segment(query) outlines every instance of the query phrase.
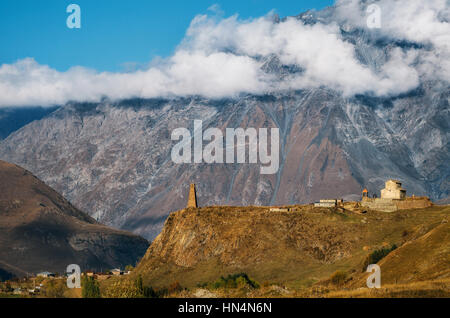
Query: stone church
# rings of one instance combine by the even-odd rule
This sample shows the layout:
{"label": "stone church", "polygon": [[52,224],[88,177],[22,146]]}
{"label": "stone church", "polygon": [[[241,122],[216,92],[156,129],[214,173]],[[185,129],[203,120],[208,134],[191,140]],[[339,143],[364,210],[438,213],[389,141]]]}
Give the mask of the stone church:
{"label": "stone church", "polygon": [[381,190],[381,198],[384,199],[405,199],[406,197],[406,192],[407,191],[402,188],[402,184],[400,181],[391,179],[385,182],[385,188]]}
{"label": "stone church", "polygon": [[361,206],[369,208],[375,210],[387,212],[392,212],[400,210],[409,209],[424,208],[432,206],[432,203],[428,197],[417,197],[413,195],[412,197],[406,197],[406,190],[402,188],[402,183],[397,180],[390,179],[385,182],[385,188],[381,190],[381,198],[369,198],[368,194],[366,189],[363,190],[362,197]]}

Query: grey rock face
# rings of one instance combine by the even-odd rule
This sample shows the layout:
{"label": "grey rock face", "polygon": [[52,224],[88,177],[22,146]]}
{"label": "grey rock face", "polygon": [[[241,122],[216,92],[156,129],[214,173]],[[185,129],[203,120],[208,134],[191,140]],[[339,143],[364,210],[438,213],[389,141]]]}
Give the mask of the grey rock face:
{"label": "grey rock face", "polygon": [[[345,100],[337,93],[324,89],[295,92],[281,95],[249,96],[234,100],[211,101],[198,98],[170,100],[136,100],[119,103],[79,104],[67,105],[46,118],[32,123],[7,138],[0,146],[0,158],[24,166],[68,198],[76,205],[101,222],[120,228],[131,230],[153,239],[159,232],[167,214],[186,205],[189,183],[197,183],[200,205],[257,205],[306,203],[325,197],[357,197],[364,186],[372,193],[378,193],[385,180],[390,177],[402,180],[409,194],[429,195],[435,200],[447,197],[449,192],[449,88],[438,92],[430,85],[410,95],[384,100],[375,99],[365,96]],[[280,127],[280,169],[276,175],[260,175],[258,164],[174,164],[171,159],[171,149],[175,143],[170,136],[174,128],[183,127],[193,130],[194,119],[203,119],[203,129],[210,127],[226,128],[249,127]]]}

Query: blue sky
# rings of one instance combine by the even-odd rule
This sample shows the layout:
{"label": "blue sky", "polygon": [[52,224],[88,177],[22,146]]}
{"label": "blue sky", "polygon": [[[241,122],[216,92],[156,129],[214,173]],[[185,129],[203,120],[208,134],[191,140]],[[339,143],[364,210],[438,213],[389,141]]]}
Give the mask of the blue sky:
{"label": "blue sky", "polygon": [[[319,9],[333,4],[334,0],[229,0],[225,1],[209,0],[183,0],[161,1],[139,0],[39,0],[1,0],[0,5],[0,64],[12,63],[19,59],[31,57],[41,64],[45,64],[59,71],[64,71],[72,66],[79,65],[102,71],[124,71],[130,63],[145,64],[157,56],[167,57],[171,54],[182,39],[192,19],[198,14],[207,13],[207,9],[214,4],[218,4],[226,17],[237,13],[243,19],[265,15],[273,9],[282,17],[297,14],[311,8]],[[81,6],[82,29],[69,29],[66,25],[67,16],[66,7],[73,2]]]}

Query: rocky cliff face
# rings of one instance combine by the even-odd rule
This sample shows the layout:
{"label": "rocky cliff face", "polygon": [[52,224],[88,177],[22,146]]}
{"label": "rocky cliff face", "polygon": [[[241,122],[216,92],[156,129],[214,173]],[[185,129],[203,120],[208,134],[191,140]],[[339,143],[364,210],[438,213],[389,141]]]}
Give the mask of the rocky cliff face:
{"label": "rocky cliff face", "polygon": [[17,166],[0,161],[0,271],[14,274],[20,277],[29,274],[35,274],[41,271],[49,271],[64,273],[69,264],[78,264],[84,270],[99,270],[125,266],[129,264],[135,264],[144,253],[148,246],[148,242],[144,239],[126,232],[112,229],[98,223],[86,214],[78,210],[52,189],[45,185],[29,172]]}
{"label": "rocky cliff face", "polygon": [[13,132],[19,129],[29,123],[35,120],[39,120],[57,109],[59,107],[49,107],[45,108],[41,107],[8,107],[4,108],[0,108],[0,141],[8,136]]}
{"label": "rocky cliff face", "polygon": [[301,212],[292,213],[280,212],[269,212],[269,208],[245,207],[240,208],[223,207],[188,209],[172,213],[167,219],[162,232],[153,242],[135,271],[151,284],[163,286],[179,280],[185,287],[214,280],[223,275],[245,271],[258,279],[270,277],[277,279],[288,276],[295,276],[299,273],[323,265],[336,263],[351,256],[358,241],[363,238],[364,224],[355,222],[349,223],[337,222],[337,215],[325,209],[313,212],[310,207],[302,208]]}
{"label": "rocky cliff face", "polygon": [[[258,96],[248,95],[222,100],[210,100],[199,97],[143,100],[139,99],[91,104],[69,104],[15,132],[0,144],[0,158],[19,164],[27,168],[96,219],[109,225],[133,231],[151,239],[159,233],[169,212],[182,208],[186,205],[189,183],[197,183],[199,205],[259,205],[304,203],[327,197],[359,198],[361,190],[366,186],[372,194],[378,193],[387,178],[396,178],[402,181],[409,194],[428,195],[434,200],[445,200],[449,195],[450,183],[449,108],[450,89],[447,83],[423,81],[417,89],[406,94],[381,98],[365,95],[344,98],[341,94],[326,87]],[[193,120],[203,120],[203,131],[212,126],[220,129],[241,127],[266,128],[276,127],[280,129],[280,168],[275,175],[261,175],[258,164],[174,164],[169,153],[175,143],[170,139],[174,128],[185,127],[193,131]],[[379,68],[393,50],[417,45],[413,43],[391,41],[381,42],[373,38],[363,30],[342,25],[342,37],[354,45],[356,54],[361,63],[375,69]],[[284,65],[273,55],[262,57],[263,71],[282,78],[303,70],[293,65]],[[297,17],[308,25],[327,18],[327,10],[320,13],[308,13]]]}
{"label": "rocky cliff face", "polygon": [[[137,267],[133,275],[141,275],[147,283],[153,286],[168,286],[177,280],[182,286],[193,287],[199,284],[216,281],[219,277],[241,272],[245,272],[261,283],[265,281],[294,284],[318,281],[328,278],[337,269],[360,274],[365,257],[371,252],[384,246],[390,246],[395,243],[401,252],[409,248],[408,258],[403,256],[396,266],[411,281],[429,278],[412,275],[405,263],[413,264],[423,272],[432,273],[435,268],[434,277],[448,277],[448,252],[448,242],[443,239],[449,228],[446,220],[450,208],[437,206],[425,209],[405,210],[394,213],[388,213],[372,211],[366,214],[356,214],[333,208],[314,208],[310,206],[297,206],[293,212],[271,212],[269,208],[255,207],[215,207],[183,210],[170,214],[161,233],[153,242]],[[427,248],[423,249],[424,244],[418,243],[431,232],[439,228],[439,234]],[[422,254],[439,255],[430,265],[421,257],[413,254],[420,250]],[[398,273],[390,267],[389,272],[390,279]],[[361,284],[356,287],[366,286]]]}

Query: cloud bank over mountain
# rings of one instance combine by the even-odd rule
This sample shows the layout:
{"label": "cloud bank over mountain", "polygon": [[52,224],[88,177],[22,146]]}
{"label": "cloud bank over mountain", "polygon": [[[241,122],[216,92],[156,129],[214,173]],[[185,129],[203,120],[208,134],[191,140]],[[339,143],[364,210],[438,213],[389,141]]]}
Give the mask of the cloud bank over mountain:
{"label": "cloud bank over mountain", "polygon": [[[46,106],[65,103],[69,101],[98,101],[103,98],[118,99],[137,97],[143,98],[200,95],[210,98],[232,97],[243,93],[260,94],[295,89],[304,89],[324,86],[341,92],[345,96],[368,93],[378,96],[396,95],[407,92],[417,87],[422,80],[436,80],[450,82],[450,7],[448,0],[408,0],[390,1],[386,0],[374,1],[381,8],[381,28],[371,29],[367,27],[367,6],[371,3],[361,0],[339,0],[334,7],[321,11],[314,24],[292,16],[279,22],[270,15],[250,20],[241,20],[237,15],[226,18],[216,15],[199,15],[192,21],[185,38],[172,56],[164,60],[154,61],[145,69],[127,73],[98,72],[94,70],[76,66],[65,72],[58,71],[31,58],[20,60],[13,64],[0,65],[0,107],[38,105]],[[394,40],[410,44],[391,49],[382,63],[371,65],[363,63],[356,53],[355,44],[343,39],[343,32],[353,32],[363,30],[375,41]],[[283,65],[296,67],[300,70],[282,78],[264,70],[263,66],[268,56],[276,56]]]}

